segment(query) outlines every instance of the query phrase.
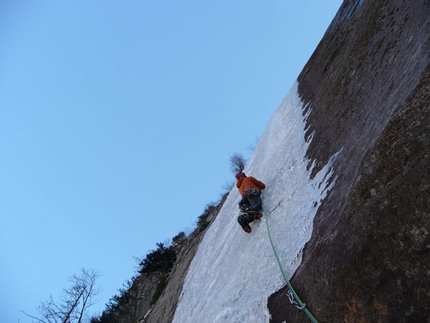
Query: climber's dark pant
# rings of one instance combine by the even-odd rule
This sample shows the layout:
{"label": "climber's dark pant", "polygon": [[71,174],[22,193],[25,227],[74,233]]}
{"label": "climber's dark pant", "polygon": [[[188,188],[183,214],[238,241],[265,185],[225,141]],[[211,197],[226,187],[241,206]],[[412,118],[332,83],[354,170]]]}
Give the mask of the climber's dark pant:
{"label": "climber's dark pant", "polygon": [[262,207],[261,206],[261,199],[259,194],[255,195],[251,195],[247,197],[249,203],[249,207],[248,210],[253,211],[260,211]]}
{"label": "climber's dark pant", "polygon": [[250,223],[254,221],[254,215],[252,214],[243,213],[238,216],[238,223],[242,226],[240,227],[244,228]]}
{"label": "climber's dark pant", "polygon": [[261,202],[260,193],[256,188],[252,188],[244,191],[242,198],[243,199],[239,202],[239,206],[242,211],[256,211],[256,212],[260,211],[262,207]]}

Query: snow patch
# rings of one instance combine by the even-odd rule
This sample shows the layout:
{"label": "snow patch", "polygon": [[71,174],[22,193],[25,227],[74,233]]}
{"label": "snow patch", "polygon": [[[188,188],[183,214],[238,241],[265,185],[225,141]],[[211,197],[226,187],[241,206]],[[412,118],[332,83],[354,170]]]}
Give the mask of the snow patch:
{"label": "snow patch", "polygon": [[[310,239],[315,215],[327,193],[335,184],[336,178],[333,173],[332,165],[338,155],[332,158],[313,179],[309,179],[312,169],[308,169],[309,160],[305,156],[310,140],[305,141],[305,117],[303,113],[304,107],[299,97],[296,82],[269,123],[256,149],[245,170],[248,175],[253,176],[265,183],[267,187],[262,196],[265,212],[272,211],[268,216],[251,224],[253,232],[247,235],[237,223],[239,194],[235,187],[229,195],[217,218],[208,230],[190,266],[173,321],[177,323],[190,322],[232,322],[269,322],[270,315],[267,308],[267,299],[273,293],[283,287],[285,283],[272,250],[264,221],[269,221],[272,237],[281,262],[287,276],[291,277],[301,262],[304,245]],[[305,300],[307,295],[299,295]]]}

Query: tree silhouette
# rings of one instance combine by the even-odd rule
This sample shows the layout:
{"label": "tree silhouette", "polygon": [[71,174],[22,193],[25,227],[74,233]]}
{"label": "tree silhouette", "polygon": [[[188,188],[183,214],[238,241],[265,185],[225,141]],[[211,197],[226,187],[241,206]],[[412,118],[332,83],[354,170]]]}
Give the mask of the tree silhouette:
{"label": "tree silhouette", "polygon": [[42,302],[38,308],[39,312],[39,316],[33,316],[23,312],[25,314],[33,319],[38,323],[55,323],[59,322],[64,323],[82,323],[86,311],[94,304],[93,299],[99,292],[99,290],[96,286],[96,279],[100,276],[98,272],[82,268],[79,276],[75,274],[67,280],[73,284],[67,289],[63,290],[64,294],[60,301],[55,301],[51,296],[49,301]]}
{"label": "tree silhouette", "polygon": [[245,167],[246,161],[246,160],[242,155],[238,153],[234,153],[230,158],[230,167],[231,171],[235,174],[243,171]]}
{"label": "tree silhouette", "polygon": [[158,271],[159,272],[168,272],[172,268],[174,263],[176,259],[176,254],[174,250],[170,248],[166,248],[163,243],[157,243],[157,249],[147,254],[146,258],[138,264],[141,266],[140,273],[149,273]]}

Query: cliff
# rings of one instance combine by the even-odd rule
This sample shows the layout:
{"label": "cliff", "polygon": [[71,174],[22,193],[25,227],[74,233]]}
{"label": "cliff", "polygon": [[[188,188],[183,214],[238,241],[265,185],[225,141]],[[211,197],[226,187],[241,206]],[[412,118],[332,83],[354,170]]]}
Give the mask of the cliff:
{"label": "cliff", "polygon": [[[299,76],[297,91],[303,105],[301,112],[306,123],[303,141],[293,147],[288,133],[291,121],[287,108],[277,112],[248,166],[250,171],[264,178],[272,189],[266,193],[265,205],[273,208],[279,199],[279,191],[287,195],[288,202],[270,216],[281,231],[276,235],[278,246],[293,275],[291,282],[319,322],[428,322],[430,318],[430,234],[430,119],[430,0],[345,0],[319,45]],[[178,260],[167,280],[166,288],[150,311],[148,295],[136,304],[140,313],[134,317],[137,322],[170,322],[188,316],[190,322],[197,322],[194,317],[206,317],[208,322],[237,322],[257,322],[262,308],[268,307],[270,322],[310,322],[305,314],[290,304],[280,275],[267,277],[272,270],[276,270],[263,226],[257,227],[252,237],[237,233],[235,220],[230,219],[238,198],[235,192],[227,197],[218,219],[214,213],[207,233],[191,235],[178,250]],[[300,155],[297,150],[287,156],[286,151],[304,148],[310,187],[326,186],[330,188],[314,196],[316,200],[298,201],[309,196],[306,190],[297,190],[301,182],[293,182],[300,170]],[[306,246],[294,245],[281,224],[287,221],[291,228],[301,214],[306,214],[304,221],[312,221],[308,226],[290,229],[304,232]],[[137,278],[138,290],[136,296],[150,294],[144,287],[154,290],[158,276],[154,276]],[[266,289],[254,300],[245,295],[256,290],[248,286],[260,280],[272,290],[270,297],[265,296]],[[230,294],[224,282],[237,286],[237,293]],[[251,314],[241,314],[237,306],[244,303]],[[297,246],[295,259],[287,252]],[[203,273],[197,270],[206,264],[211,264]],[[235,268],[239,276],[228,276]],[[221,304],[223,296],[231,307]],[[205,253],[211,247],[217,252]],[[325,180],[316,179],[326,173]],[[247,260],[251,265],[240,267]],[[250,274],[252,279],[239,278]],[[224,305],[226,311],[217,310]]]}
{"label": "cliff", "polygon": [[[430,273],[428,265],[430,261],[430,197],[429,192],[430,170],[430,108],[430,1],[368,0],[364,1],[345,1],[315,52],[299,76],[299,94],[311,109],[307,123],[314,136],[307,153],[308,157],[323,165],[335,151],[343,150],[334,167],[338,178],[335,186],[316,214],[312,237],[305,249],[302,263],[291,281],[311,305],[319,322],[427,322],[430,317]],[[270,297],[269,306],[274,322],[307,322],[306,316],[286,304],[284,289]]]}

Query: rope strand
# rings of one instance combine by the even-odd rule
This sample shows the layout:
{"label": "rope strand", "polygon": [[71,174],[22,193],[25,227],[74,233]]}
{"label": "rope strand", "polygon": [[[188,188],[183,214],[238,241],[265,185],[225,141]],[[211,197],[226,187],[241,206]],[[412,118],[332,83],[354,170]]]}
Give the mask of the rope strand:
{"label": "rope strand", "polygon": [[306,303],[303,303],[298,296],[286,275],[273,242],[272,238],[269,224],[268,215],[274,211],[280,205],[282,201],[277,204],[277,206],[270,211],[265,214],[265,218],[266,226],[270,242],[271,245],[280,270],[289,290],[288,295],[290,302],[294,305],[299,309],[304,311],[309,318],[313,323],[319,323],[306,307]]}

